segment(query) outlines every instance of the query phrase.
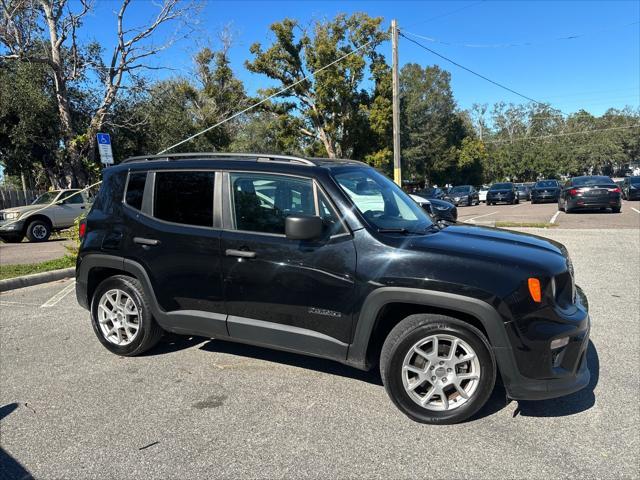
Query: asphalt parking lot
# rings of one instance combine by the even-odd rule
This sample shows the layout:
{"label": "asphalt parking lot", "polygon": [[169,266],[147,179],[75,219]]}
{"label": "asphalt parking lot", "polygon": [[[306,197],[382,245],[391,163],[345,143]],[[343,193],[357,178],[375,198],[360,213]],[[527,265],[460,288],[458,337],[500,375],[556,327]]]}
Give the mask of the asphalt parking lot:
{"label": "asphalt parking lot", "polygon": [[622,211],[616,215],[608,211],[589,210],[579,211],[569,214],[557,211],[557,202],[537,204],[532,204],[527,201],[514,205],[499,204],[490,206],[485,204],[470,207],[464,206],[458,207],[458,221],[463,222],[484,225],[493,225],[497,222],[531,223],[552,224],[564,229],[587,229],[591,228],[618,229],[640,228],[640,202],[623,200]]}
{"label": "asphalt parking lot", "polygon": [[131,359],[112,355],[96,340],[86,314],[76,303],[71,280],[0,293],[0,395],[1,441],[0,458],[7,478],[203,478],[316,478],[339,477],[404,478],[514,478],[638,478],[640,451],[640,411],[636,402],[640,385],[640,236],[637,229],[587,230],[528,230],[564,242],[573,258],[578,282],[588,295],[593,324],[588,359],[593,378],[587,389],[560,399],[538,402],[505,402],[503,389],[497,387],[488,405],[470,421],[460,425],[435,427],[417,424],[404,417],[388,399],[376,373],[365,373],[328,361],[202,338],[168,337],[146,356]]}
{"label": "asphalt parking lot", "polygon": [[64,245],[72,245],[73,242],[63,239],[52,239],[42,243],[32,243],[25,241],[18,243],[0,243],[0,266],[4,265],[23,264],[36,263],[63,257],[67,252]]}

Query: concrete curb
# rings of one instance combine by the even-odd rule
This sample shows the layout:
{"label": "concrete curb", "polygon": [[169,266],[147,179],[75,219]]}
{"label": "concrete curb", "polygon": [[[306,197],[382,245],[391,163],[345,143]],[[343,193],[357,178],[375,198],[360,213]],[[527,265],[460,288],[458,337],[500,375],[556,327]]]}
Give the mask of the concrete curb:
{"label": "concrete curb", "polygon": [[17,277],[8,279],[0,280],[0,292],[2,292],[16,289],[40,284],[73,277],[75,276],[75,268],[71,267],[72,268],[61,269]]}

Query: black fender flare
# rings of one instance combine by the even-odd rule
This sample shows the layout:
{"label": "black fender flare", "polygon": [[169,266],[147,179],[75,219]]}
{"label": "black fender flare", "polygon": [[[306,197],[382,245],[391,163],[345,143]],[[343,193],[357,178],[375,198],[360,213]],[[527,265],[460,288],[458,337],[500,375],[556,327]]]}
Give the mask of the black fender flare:
{"label": "black fender flare", "polygon": [[473,316],[481,322],[487,334],[501,372],[509,371],[515,366],[503,319],[494,307],[484,301],[474,298],[446,292],[398,287],[381,287],[370,293],[365,300],[360,311],[354,334],[353,340],[348,351],[347,363],[361,369],[369,368],[367,361],[367,351],[372,333],[380,312],[385,305],[397,302],[422,305],[455,311]]}

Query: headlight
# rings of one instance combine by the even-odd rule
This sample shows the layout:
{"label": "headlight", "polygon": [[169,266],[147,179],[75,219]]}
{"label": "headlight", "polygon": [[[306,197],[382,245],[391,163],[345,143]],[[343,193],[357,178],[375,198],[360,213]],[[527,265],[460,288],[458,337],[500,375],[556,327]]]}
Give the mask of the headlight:
{"label": "headlight", "polygon": [[4,218],[7,220],[14,220],[19,218],[20,217],[20,213],[18,212],[6,212],[8,213],[4,213]]}
{"label": "headlight", "polygon": [[443,211],[449,210],[447,209],[450,207],[445,206],[434,206],[436,210]]}

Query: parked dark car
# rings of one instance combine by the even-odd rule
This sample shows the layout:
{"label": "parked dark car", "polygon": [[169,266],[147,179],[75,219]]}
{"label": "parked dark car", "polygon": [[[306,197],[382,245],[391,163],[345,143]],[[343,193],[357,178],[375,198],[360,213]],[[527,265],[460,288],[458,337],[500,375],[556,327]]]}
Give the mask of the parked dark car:
{"label": "parked dark car", "polygon": [[590,325],[586,304],[576,287],[571,261],[564,245],[545,238],[505,230],[468,225],[438,224],[391,180],[362,162],[255,154],[168,154],[130,159],[104,170],[103,182],[93,207],[79,229],[81,240],[76,269],[76,297],[89,314],[98,341],[114,354],[127,357],[141,354],[156,345],[165,331],[247,343],[335,360],[360,369],[380,368],[381,378],[392,401],[406,415],[419,422],[439,424],[459,422],[470,417],[485,404],[499,375],[510,399],[544,399],[570,394],[588,385],[590,377],[586,359]]}
{"label": "parked dark car", "polygon": [[558,209],[570,213],[579,209],[611,209],[613,213],[620,213],[622,204],[621,201],[621,189],[610,177],[604,176],[582,176],[572,178],[566,182],[562,189],[558,203]]}
{"label": "parked dark car", "polygon": [[547,202],[557,202],[561,189],[560,183],[554,179],[549,179],[537,181],[531,190],[531,204]]}
{"label": "parked dark car", "polygon": [[516,188],[514,184],[510,182],[498,183],[492,185],[487,193],[487,197],[486,201],[487,205],[493,205],[498,203],[517,204],[519,201]]}
{"label": "parked dark car", "polygon": [[469,206],[476,205],[480,203],[479,194],[475,187],[470,185],[462,185],[453,187],[448,193],[445,199],[450,202],[457,206],[461,206],[464,205]]}
{"label": "parked dark car", "polygon": [[640,176],[632,176],[624,178],[622,189],[623,198],[627,200],[636,200],[640,199]]}
{"label": "parked dark car", "polygon": [[517,189],[518,200],[526,201],[531,200],[531,192],[530,188],[526,185],[517,185],[516,189]]}
{"label": "parked dark car", "polygon": [[446,196],[446,194],[444,190],[438,187],[428,187],[424,189],[414,192],[418,195],[424,198],[432,198],[444,200]]}
{"label": "parked dark car", "polygon": [[456,222],[458,215],[456,206],[447,201],[436,199],[430,199],[424,198],[416,194],[410,194],[411,198],[417,202],[424,210],[437,220],[452,222]]}

